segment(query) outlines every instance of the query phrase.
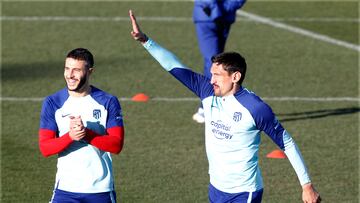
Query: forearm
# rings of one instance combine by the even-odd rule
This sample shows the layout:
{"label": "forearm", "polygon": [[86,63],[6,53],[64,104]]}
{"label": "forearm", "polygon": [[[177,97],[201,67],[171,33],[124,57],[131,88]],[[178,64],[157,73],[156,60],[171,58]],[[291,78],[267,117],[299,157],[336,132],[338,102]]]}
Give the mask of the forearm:
{"label": "forearm", "polygon": [[124,128],[122,127],[119,126],[107,129],[107,134],[105,135],[101,135],[89,129],[86,129],[87,136],[86,134],[85,140],[89,142],[89,144],[93,145],[101,150],[109,152],[116,154],[120,153],[123,147],[124,139]]}
{"label": "forearm", "polygon": [[143,43],[144,48],[155,58],[165,70],[170,71],[174,68],[176,67],[179,68],[183,68],[187,69],[185,65],[183,65],[180,61],[173,53],[162,47],[150,38],[149,37],[145,43]]}
{"label": "forearm", "polygon": [[40,129],[39,132],[39,147],[41,152],[43,156],[47,157],[61,152],[67,148],[73,141],[70,137],[68,133],[67,133],[60,137],[56,137],[56,132],[55,132],[51,130],[44,129]]}
{"label": "forearm", "polygon": [[306,184],[311,182],[305,163],[299,149],[298,148],[296,144],[289,134],[285,131],[284,132],[284,138],[285,152],[290,162],[293,167],[302,186]]}

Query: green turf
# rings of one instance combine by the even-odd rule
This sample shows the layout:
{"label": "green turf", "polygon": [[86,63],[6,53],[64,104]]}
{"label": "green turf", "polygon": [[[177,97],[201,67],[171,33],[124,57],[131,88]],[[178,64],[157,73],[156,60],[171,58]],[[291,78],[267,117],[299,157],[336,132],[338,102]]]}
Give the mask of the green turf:
{"label": "green turf", "polygon": [[[141,91],[152,97],[195,97],[191,93],[163,70],[129,34],[131,26],[128,21],[2,21],[1,92],[1,97],[44,97],[64,87],[63,72],[64,55],[71,49],[77,47],[88,47],[95,55],[96,70],[91,80],[94,85],[119,97],[130,97]],[[125,147],[119,156],[113,156],[118,198],[120,202],[207,202],[208,169],[204,146],[204,127],[191,121],[191,117],[198,105],[196,101],[177,102],[151,101],[147,103],[122,102],[126,130]],[[252,21],[240,20],[233,25],[226,49],[240,52],[247,58],[248,70],[244,85],[263,97],[359,97],[359,52]],[[359,202],[359,103],[346,101],[328,102],[268,101],[283,124],[293,136],[302,151],[313,181],[325,202]],[[41,102],[27,102],[1,101],[1,202],[47,202],[51,196],[56,172],[56,157],[43,158],[38,150],[37,135]],[[185,17],[190,20],[180,22],[140,21],[143,29],[148,35],[178,55],[185,64],[197,71],[201,71],[202,62],[197,45],[194,27],[191,21],[192,2],[80,2],[13,2],[1,2],[3,16],[74,16],[127,17],[127,10],[132,8],[139,17]],[[265,17],[277,19],[304,18],[344,18],[359,19],[359,2],[312,2],[286,1],[280,2],[250,1],[244,6],[244,11]],[[301,202],[301,189],[294,171],[287,160],[266,159],[266,154],[277,148],[264,134],[259,154],[265,187],[263,203],[278,203]],[[350,43],[359,45],[359,22],[304,22],[284,21],[284,23]]]}

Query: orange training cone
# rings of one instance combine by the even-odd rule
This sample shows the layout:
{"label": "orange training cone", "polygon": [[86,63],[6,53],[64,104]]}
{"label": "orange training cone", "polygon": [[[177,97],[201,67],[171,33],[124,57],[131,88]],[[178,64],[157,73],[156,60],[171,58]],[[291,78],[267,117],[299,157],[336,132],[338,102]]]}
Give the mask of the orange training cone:
{"label": "orange training cone", "polygon": [[266,155],[267,158],[271,158],[282,159],[286,158],[286,154],[281,150],[275,150]]}
{"label": "orange training cone", "polygon": [[139,93],[137,94],[131,98],[132,101],[139,102],[147,102],[149,100],[149,96],[145,95],[147,94],[141,93]]}

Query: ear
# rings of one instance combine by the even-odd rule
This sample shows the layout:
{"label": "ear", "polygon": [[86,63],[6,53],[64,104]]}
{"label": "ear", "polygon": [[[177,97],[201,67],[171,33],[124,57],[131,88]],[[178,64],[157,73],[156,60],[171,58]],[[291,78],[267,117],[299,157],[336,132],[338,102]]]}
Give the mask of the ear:
{"label": "ear", "polygon": [[241,73],[237,71],[233,73],[232,76],[232,81],[233,83],[237,83],[241,78]]}
{"label": "ear", "polygon": [[89,68],[89,74],[91,74],[95,71],[94,68]]}

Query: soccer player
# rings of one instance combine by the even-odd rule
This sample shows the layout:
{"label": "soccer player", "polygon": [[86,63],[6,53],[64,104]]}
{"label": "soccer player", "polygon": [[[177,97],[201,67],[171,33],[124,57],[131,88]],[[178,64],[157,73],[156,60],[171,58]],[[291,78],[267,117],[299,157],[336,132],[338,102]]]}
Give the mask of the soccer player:
{"label": "soccer player", "polygon": [[262,201],[263,183],[261,174],[258,164],[258,153],[260,142],[260,132],[263,131],[285,152],[297,175],[303,190],[302,197],[305,203],[314,203],[322,201],[312,184],[308,172],[298,148],[291,136],[283,127],[276,118],[270,107],[252,92],[242,86],[246,71],[246,61],[240,54],[233,52],[222,53],[212,58],[211,79],[194,72],[185,66],[169,51],[165,49],[149,38],[140,30],[134,15],[129,11],[133,29],[131,34],[135,40],[140,41],[145,48],[160,64],[166,70],[193,92],[200,97],[204,108],[205,120],[205,144],[209,167],[210,182],[208,192],[210,202],[219,203],[231,202],[242,203],[257,203]]}
{"label": "soccer player", "polygon": [[[211,57],[223,52],[224,50],[231,26],[235,21],[236,15],[236,11],[242,7],[245,4],[246,0],[194,0],[193,16],[193,20],[195,27],[200,51],[203,57],[203,64],[204,62],[203,71],[204,75],[210,79],[211,77],[210,69],[212,64]],[[205,123],[204,112],[201,104],[196,113],[192,117],[196,122],[201,123]]]}
{"label": "soccer player", "polygon": [[110,153],[119,154],[122,149],[124,140],[124,130],[120,104],[117,98],[89,84],[90,77],[94,70],[94,61],[93,56],[87,49],[81,48],[77,48],[68,53],[65,60],[64,76],[67,87],[47,97],[43,102],[40,121],[39,138],[39,147],[42,154],[46,157],[53,155],[58,155],[57,169],[55,186],[51,202],[56,203],[73,202],[100,203],[116,203],[116,198],[112,165],[112,159]]}

